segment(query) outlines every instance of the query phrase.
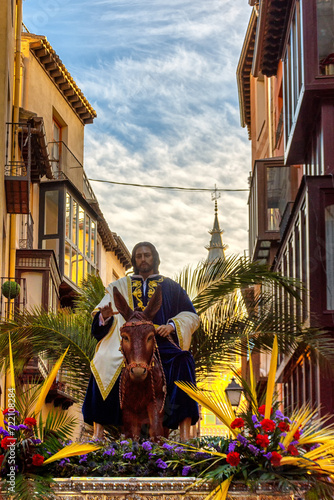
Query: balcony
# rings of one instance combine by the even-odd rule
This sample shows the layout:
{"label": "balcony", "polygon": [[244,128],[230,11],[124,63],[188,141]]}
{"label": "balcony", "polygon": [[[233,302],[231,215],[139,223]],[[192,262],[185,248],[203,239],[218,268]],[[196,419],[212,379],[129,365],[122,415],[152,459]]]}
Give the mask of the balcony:
{"label": "balcony", "polygon": [[25,278],[27,283],[26,304],[28,308],[41,307],[45,310],[49,310],[56,311],[59,306],[59,288],[61,281],[59,270],[53,250],[29,249],[18,249],[16,252],[16,276],[20,279]]}
{"label": "balcony", "polygon": [[[7,212],[11,214],[29,214],[30,172],[31,164],[31,128],[30,124],[24,123],[7,123],[6,138],[6,153],[5,176],[5,184]],[[24,129],[26,129],[26,133],[23,133]]]}
{"label": "balcony", "polygon": [[280,228],[282,217],[288,203],[292,198],[294,185],[297,181],[293,167],[284,167],[283,163],[283,159],[280,157],[256,161],[252,175],[249,200],[249,217],[250,221],[249,240],[250,257],[254,260],[258,260],[264,263],[271,263],[277,248],[280,237]]}

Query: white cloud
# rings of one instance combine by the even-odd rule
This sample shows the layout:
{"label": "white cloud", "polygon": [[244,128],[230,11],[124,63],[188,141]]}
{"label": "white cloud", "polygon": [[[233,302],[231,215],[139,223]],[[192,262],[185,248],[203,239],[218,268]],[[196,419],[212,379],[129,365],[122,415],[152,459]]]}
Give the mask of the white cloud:
{"label": "white cloud", "polygon": [[[250,162],[250,147],[246,132],[240,126],[235,72],[251,8],[242,0],[171,0],[167,3],[160,0],[108,0],[82,1],[50,0],[50,2],[25,1],[25,23],[37,32],[45,34],[98,114],[94,124],[86,127],[85,166],[88,177],[132,183],[192,187],[246,188]],[[91,183],[110,228],[121,236],[130,250],[138,240],[152,240],[161,254],[161,271],[171,276],[188,263],[195,263],[208,256],[204,246],[209,243],[214,213],[210,193],[167,191]],[[224,192],[219,201],[219,216],[224,242],[229,245],[228,253],[241,253],[247,246],[247,192]]]}

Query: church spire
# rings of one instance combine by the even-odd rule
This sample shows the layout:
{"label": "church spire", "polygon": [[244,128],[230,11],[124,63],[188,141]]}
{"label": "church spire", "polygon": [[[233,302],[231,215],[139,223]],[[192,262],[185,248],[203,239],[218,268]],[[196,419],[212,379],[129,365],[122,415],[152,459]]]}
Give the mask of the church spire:
{"label": "church spire", "polygon": [[212,195],[212,200],[215,201],[214,220],[213,229],[208,233],[212,235],[211,236],[210,244],[206,247],[209,252],[207,259],[208,262],[211,262],[218,258],[222,258],[225,259],[225,255],[224,251],[227,246],[222,244],[222,236],[223,230],[220,229],[218,218],[218,206],[217,199],[221,196],[217,189],[215,184],[215,189]]}

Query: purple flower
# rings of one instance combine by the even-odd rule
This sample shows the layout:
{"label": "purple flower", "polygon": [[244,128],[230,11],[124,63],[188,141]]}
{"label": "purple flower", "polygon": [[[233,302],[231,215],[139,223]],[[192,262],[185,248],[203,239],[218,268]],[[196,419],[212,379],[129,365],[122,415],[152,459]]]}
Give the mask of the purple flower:
{"label": "purple flower", "polygon": [[175,451],[175,452],[180,454],[181,453],[185,453],[187,450],[182,447],[176,447],[174,451]]}
{"label": "purple flower", "polygon": [[156,456],[156,454],[154,453],[149,453],[149,459],[150,459]]}
{"label": "purple flower", "polygon": [[280,410],[276,410],[275,415],[275,417],[279,420],[284,420],[285,418],[285,417],[281,411]]}
{"label": "purple flower", "polygon": [[37,438],[33,438],[35,439],[32,439],[32,441],[35,445],[40,444],[43,442],[39,439]]}
{"label": "purple flower", "polygon": [[251,452],[252,453],[256,456],[259,454],[260,450],[255,446],[251,444],[250,445],[249,443],[248,448]]}
{"label": "purple flower", "polygon": [[294,446],[298,446],[299,445],[299,441],[298,440],[294,440],[293,442],[292,440],[290,444]]}
{"label": "purple flower", "polygon": [[310,450],[313,450],[319,447],[321,445],[319,444],[313,444],[315,445],[311,446]]}
{"label": "purple flower", "polygon": [[59,463],[59,466],[62,467],[67,463],[68,463],[71,461],[67,458],[62,459]]}
{"label": "purple flower", "polygon": [[272,455],[272,454],[273,453],[269,452],[263,455],[263,456],[269,460],[271,459]]}
{"label": "purple flower", "polygon": [[127,445],[130,443],[126,440],[122,440],[120,443],[120,445]]}
{"label": "purple flower", "polygon": [[248,445],[248,441],[245,437],[240,434],[238,434],[237,439],[241,444],[241,445],[246,446]]}
{"label": "purple flower", "polygon": [[87,456],[89,455],[85,454],[83,455],[82,455],[79,461],[79,463],[82,463],[87,461]]}
{"label": "purple flower", "polygon": [[258,419],[256,415],[252,415],[251,420],[252,418],[252,422],[255,423],[253,424],[258,423]]}
{"label": "purple flower", "polygon": [[229,443],[228,450],[229,453],[234,452],[235,448],[237,444],[237,441],[233,441]]}
{"label": "purple flower", "polygon": [[286,437],[287,433],[285,432],[284,432],[279,435],[282,437]]}
{"label": "purple flower", "polygon": [[159,458],[155,463],[156,463],[157,467],[163,469],[165,469],[169,466],[163,461],[161,461],[163,460]]}
{"label": "purple flower", "polygon": [[10,434],[7,430],[2,427],[0,427],[0,434],[1,434],[5,437],[10,435]]}
{"label": "purple flower", "polygon": [[142,443],[142,447],[145,451],[149,451],[152,450],[152,444],[148,441],[146,441]]}
{"label": "purple flower", "polygon": [[112,448],[111,448],[107,450],[103,453],[103,457],[104,455],[111,456],[109,455],[114,456],[115,454],[115,450]]}
{"label": "purple flower", "polygon": [[134,460],[136,459],[136,454],[135,456],[132,452],[128,452],[128,453],[123,454],[123,459]]}
{"label": "purple flower", "polygon": [[18,428],[21,430],[26,430],[30,428],[30,427],[24,424],[19,424]]}
{"label": "purple flower", "polygon": [[173,450],[174,448],[173,446],[166,443],[165,442],[162,446],[162,448],[163,448],[167,450]]}
{"label": "purple flower", "polygon": [[284,443],[280,443],[278,444],[281,450],[284,451],[286,449],[284,445],[282,444]]}
{"label": "purple flower", "polygon": [[13,425],[9,425],[9,429],[11,429],[15,431],[18,431],[19,430],[19,426]]}
{"label": "purple flower", "polygon": [[182,476],[187,476],[188,474],[191,470],[191,466],[184,466],[182,470]]}

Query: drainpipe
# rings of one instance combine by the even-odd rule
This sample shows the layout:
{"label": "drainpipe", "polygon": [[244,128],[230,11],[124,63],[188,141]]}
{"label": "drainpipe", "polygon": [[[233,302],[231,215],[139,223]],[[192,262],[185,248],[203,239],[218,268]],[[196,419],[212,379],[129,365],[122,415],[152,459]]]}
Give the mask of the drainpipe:
{"label": "drainpipe", "polygon": [[[15,31],[16,39],[14,79],[13,104],[13,123],[19,123],[19,118],[20,94],[21,86],[20,76],[21,70],[21,43],[22,21],[22,0],[17,0],[16,5],[16,27]],[[16,214],[10,214],[10,238],[9,261],[9,278],[15,278],[16,260]],[[16,143],[16,149],[12,148],[12,165],[14,165],[15,158],[18,154],[18,146]]]}

